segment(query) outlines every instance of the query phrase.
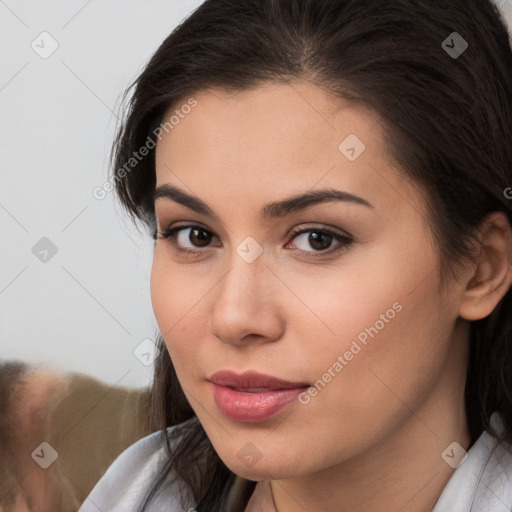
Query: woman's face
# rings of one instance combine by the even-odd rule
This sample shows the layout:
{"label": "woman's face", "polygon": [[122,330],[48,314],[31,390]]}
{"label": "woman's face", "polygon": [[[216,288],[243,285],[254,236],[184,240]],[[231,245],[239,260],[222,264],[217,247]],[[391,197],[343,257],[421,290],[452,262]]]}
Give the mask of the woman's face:
{"label": "woman's face", "polygon": [[[284,478],[308,475],[365,455],[417,421],[440,427],[439,411],[447,412],[461,397],[456,385],[464,380],[466,328],[457,320],[460,286],[452,283],[444,294],[439,294],[439,260],[428,230],[423,192],[402,175],[387,156],[379,118],[373,113],[334,99],[315,86],[300,81],[289,85],[269,84],[246,93],[228,94],[219,90],[204,91],[194,96],[193,108],[174,107],[165,120],[178,108],[180,121],[163,136],[156,149],[157,188],[168,184],[183,192],[173,200],[162,192],[155,201],[159,231],[182,226],[174,239],[157,239],[150,283],[155,316],[184,391],[219,455],[234,472],[249,479]],[[290,199],[326,190],[337,191],[339,197],[315,201]],[[262,378],[235,379],[249,371],[289,382],[285,384]],[[188,206],[181,204],[185,194],[194,198]],[[196,208],[200,200],[207,208]]]}

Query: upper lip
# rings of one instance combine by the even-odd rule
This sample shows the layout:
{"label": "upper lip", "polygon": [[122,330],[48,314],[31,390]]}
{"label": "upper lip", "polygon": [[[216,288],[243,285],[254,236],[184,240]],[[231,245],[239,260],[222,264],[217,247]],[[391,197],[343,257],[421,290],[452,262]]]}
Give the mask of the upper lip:
{"label": "upper lip", "polygon": [[248,371],[238,374],[232,371],[226,370],[216,372],[207,379],[218,386],[231,387],[237,389],[245,389],[258,388],[271,390],[300,388],[309,386],[309,384],[302,382],[295,382],[287,381],[271,376],[252,371]]}

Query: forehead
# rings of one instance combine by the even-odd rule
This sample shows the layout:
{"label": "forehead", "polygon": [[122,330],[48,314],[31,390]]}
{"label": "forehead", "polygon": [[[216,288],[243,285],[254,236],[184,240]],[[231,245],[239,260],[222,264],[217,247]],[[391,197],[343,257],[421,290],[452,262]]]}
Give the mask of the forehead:
{"label": "forehead", "polygon": [[163,120],[173,117],[174,124],[169,133],[164,133],[157,147],[157,159],[179,159],[180,155],[187,153],[187,159],[209,159],[213,165],[218,162],[235,164],[244,161],[247,166],[249,157],[257,156],[260,163],[286,160],[290,162],[298,161],[302,163],[309,158],[318,157],[317,152],[324,154],[326,159],[337,160],[341,156],[338,146],[349,135],[356,134],[365,145],[367,151],[376,155],[384,149],[377,123],[377,115],[369,110],[354,106],[343,100],[333,97],[318,87],[306,82],[290,84],[269,83],[248,91],[232,93],[216,89],[201,91],[193,95],[197,105],[190,109],[185,107],[189,100],[185,98],[169,109]]}
{"label": "forehead", "polygon": [[196,106],[190,108],[181,108],[191,102],[188,97],[175,104],[164,116],[163,123],[173,115],[175,123],[168,133],[163,133],[156,149],[156,164],[157,184],[170,183],[187,187],[196,192],[219,195],[247,193],[247,196],[272,198],[272,192],[276,196],[319,186],[336,187],[367,198],[374,204],[385,197],[386,182],[402,181],[386,151],[382,130],[377,113],[365,108],[334,97],[318,87],[306,82],[284,84],[267,84],[248,91],[234,93],[216,89],[200,91],[192,96]]}

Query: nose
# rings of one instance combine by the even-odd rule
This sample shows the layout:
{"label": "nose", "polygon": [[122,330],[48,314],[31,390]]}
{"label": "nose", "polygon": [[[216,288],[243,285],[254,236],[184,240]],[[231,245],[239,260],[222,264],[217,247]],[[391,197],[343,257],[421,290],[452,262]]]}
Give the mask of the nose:
{"label": "nose", "polygon": [[213,334],[223,342],[237,346],[257,343],[261,344],[278,340],[282,336],[285,321],[278,303],[279,297],[279,281],[267,267],[264,259],[263,254],[254,262],[248,263],[235,254],[231,262],[231,268],[224,276],[216,288],[216,293],[213,297],[213,302],[210,327]]}

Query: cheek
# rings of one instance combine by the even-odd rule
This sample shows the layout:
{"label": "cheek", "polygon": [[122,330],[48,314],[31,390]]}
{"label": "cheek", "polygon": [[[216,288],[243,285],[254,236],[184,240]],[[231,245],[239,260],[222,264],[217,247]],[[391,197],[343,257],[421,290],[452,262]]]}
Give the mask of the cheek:
{"label": "cheek", "polygon": [[[289,295],[287,314],[292,320],[289,325],[295,331],[309,335],[301,335],[297,339],[307,339],[309,344],[312,338],[338,352],[349,349],[352,340],[359,339],[363,344],[370,335],[368,331],[379,336],[400,327],[399,319],[404,317],[420,303],[424,302],[425,309],[435,304],[438,298],[434,283],[424,281],[435,266],[434,255],[418,245],[410,244],[408,251],[398,251],[396,245],[379,244],[372,247],[361,247],[342,256],[336,266],[319,268],[305,266],[300,272],[294,267],[280,273],[280,277],[294,293]],[[415,311],[408,320],[414,320],[419,312]]]}
{"label": "cheek", "polygon": [[163,258],[158,255],[159,250],[156,247],[152,265],[150,282],[151,300],[153,309],[158,326],[165,339],[166,332],[170,331],[177,320],[183,303],[177,300],[178,293],[183,291],[182,287],[179,282],[179,274],[173,272],[171,268],[163,263]]}
{"label": "cheek", "polygon": [[[296,296],[307,298],[301,303],[293,301],[288,310],[297,347],[290,347],[295,357],[309,360],[310,377],[321,380],[319,387],[324,384],[332,390],[325,393],[325,398],[333,392],[332,400],[340,400],[345,390],[353,395],[353,389],[364,391],[367,401],[386,393],[385,386],[376,377],[381,374],[397,390],[410,386],[422,387],[421,381],[425,376],[440,371],[457,312],[439,297],[435,254],[424,244],[411,244],[397,255],[396,247],[381,246],[376,250],[359,251],[356,257],[347,257],[339,267],[320,277],[317,270],[315,278],[306,272],[286,276],[287,281],[294,283]],[[353,406],[361,408],[356,399]]]}
{"label": "cheek", "polygon": [[[180,272],[176,265],[170,264],[156,249],[151,270],[151,279],[150,283],[151,293],[151,301],[157,323],[170,355],[173,360],[178,356],[176,350],[180,346],[173,341],[187,335],[183,331],[188,325],[187,318],[194,306],[199,301],[196,283],[192,285],[183,272]],[[161,253],[166,252],[161,249]]]}
{"label": "cheek", "polygon": [[165,256],[165,248],[155,248],[150,281],[151,298],[154,315],[168,351],[175,365],[176,371],[180,378],[182,368],[187,369],[187,373],[193,373],[193,365],[198,365],[194,357],[199,348],[200,341],[204,336],[208,318],[204,310],[208,293],[213,286],[211,278],[196,276],[191,272],[186,271],[178,265],[171,262]]}
{"label": "cheek", "polygon": [[[164,245],[160,245],[155,248],[151,272],[150,284],[152,305],[158,325],[165,339],[165,334],[175,330],[188,322],[189,314],[200,305],[201,301],[208,293],[209,283],[206,275],[200,276],[200,271],[194,273],[191,269],[194,265],[181,265],[172,261],[167,254],[167,249]],[[166,242],[158,242],[164,244]]]}

